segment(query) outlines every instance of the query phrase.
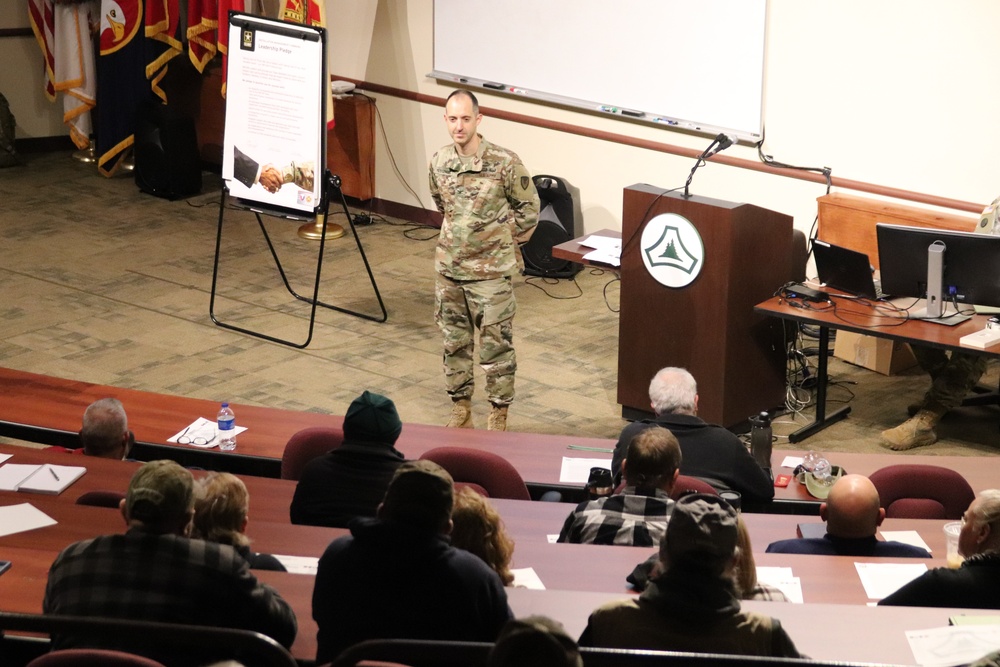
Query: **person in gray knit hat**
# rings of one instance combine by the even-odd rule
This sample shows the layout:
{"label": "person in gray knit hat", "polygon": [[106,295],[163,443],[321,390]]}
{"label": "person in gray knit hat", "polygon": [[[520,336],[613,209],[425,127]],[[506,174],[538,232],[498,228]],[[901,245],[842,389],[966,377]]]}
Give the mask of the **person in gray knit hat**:
{"label": "person in gray knit hat", "polygon": [[778,620],[759,613],[741,610],[733,576],[737,555],[737,511],[719,496],[704,494],[685,495],[676,502],[667,530],[660,544],[660,557],[663,573],[651,581],[639,597],[604,604],[593,612],[579,641],[580,646],[702,652],[780,657],[801,657]]}
{"label": "person in gray knit hat", "polygon": [[350,404],[343,421],[343,442],[338,446],[331,442],[332,450],[307,463],[301,475],[290,506],[291,523],[345,528],[351,520],[357,517],[373,517],[397,468],[404,462],[404,456],[393,447],[402,432],[402,423],[392,400],[380,394],[365,391]]}

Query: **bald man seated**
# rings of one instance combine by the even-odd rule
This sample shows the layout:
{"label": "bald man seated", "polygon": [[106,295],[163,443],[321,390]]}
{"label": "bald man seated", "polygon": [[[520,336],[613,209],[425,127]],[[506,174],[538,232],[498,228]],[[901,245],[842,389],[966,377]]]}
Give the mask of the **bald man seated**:
{"label": "bald man seated", "polygon": [[852,474],[841,477],[832,487],[826,502],[820,504],[820,515],[827,525],[827,532],[822,538],[802,538],[782,540],[770,544],[765,551],[772,553],[782,553],[882,557],[901,557],[930,558],[931,554],[926,549],[895,541],[881,541],[876,538],[876,530],[885,518],[885,510],[881,507],[878,492],[870,480],[862,475]]}

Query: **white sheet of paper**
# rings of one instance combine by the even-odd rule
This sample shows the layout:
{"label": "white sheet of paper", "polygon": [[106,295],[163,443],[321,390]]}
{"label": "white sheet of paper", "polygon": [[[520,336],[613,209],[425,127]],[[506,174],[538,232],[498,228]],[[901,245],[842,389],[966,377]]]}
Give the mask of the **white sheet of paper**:
{"label": "white sheet of paper", "polygon": [[559,482],[566,483],[586,484],[589,480],[590,470],[593,467],[603,467],[611,470],[611,459],[582,458],[570,457],[563,457],[561,466]]}
{"label": "white sheet of paper", "polygon": [[294,556],[274,554],[275,558],[284,565],[287,571],[294,574],[303,574],[315,576],[317,572],[319,558],[315,557]]}
{"label": "white sheet of paper", "polygon": [[802,464],[803,460],[803,457],[785,456],[780,465],[780,467],[793,469]]}
{"label": "white sheet of paper", "polygon": [[511,569],[514,579],[511,586],[515,587],[537,590],[545,590],[545,587],[537,574],[532,567],[522,568]]}
{"label": "white sheet of paper", "polygon": [[881,599],[894,592],[907,583],[927,571],[927,566],[923,563],[911,564],[889,563],[865,563],[855,562],[855,566],[868,597],[875,600]]}
{"label": "white sheet of paper", "polygon": [[905,631],[906,637],[916,662],[923,667],[948,667],[968,664],[1000,648],[1000,626],[994,625],[966,626],[964,625]]}
{"label": "white sheet of paper", "polygon": [[6,462],[8,459],[12,458],[13,455],[9,454],[0,454],[0,463]]}
{"label": "white sheet of paper", "polygon": [[621,248],[599,248],[585,254],[583,258],[588,261],[604,263],[613,266],[620,266],[620,258]]}
{"label": "white sheet of paper", "polygon": [[547,534],[546,537],[548,543],[552,544],[557,543],[559,535],[560,534]]}
{"label": "white sheet of paper", "polygon": [[580,242],[581,245],[596,249],[617,249],[620,256],[620,251],[622,243],[622,239],[594,234],[589,236]]}
{"label": "white sheet of paper", "polygon": [[[182,435],[192,439],[200,438],[211,439],[206,445],[197,445],[193,443],[185,443],[191,446],[208,449],[218,446],[218,440],[217,433],[218,429],[217,422],[203,417],[199,417],[187,427],[168,439],[167,442],[176,443]],[[238,435],[249,429],[248,427],[234,426],[234,435]]]}
{"label": "white sheet of paper", "polygon": [[56,524],[55,520],[28,503],[14,505],[0,506],[0,536],[5,536]]}
{"label": "white sheet of paper", "polygon": [[791,567],[757,567],[757,573],[758,581],[768,584],[777,588],[782,591],[791,602],[800,604],[804,603],[801,585],[801,579],[792,575]]}
{"label": "white sheet of paper", "polygon": [[925,549],[929,552],[931,551],[930,547],[926,544],[917,531],[913,530],[891,531],[880,530],[880,532],[884,540],[896,541]]}
{"label": "white sheet of paper", "polygon": [[22,464],[8,463],[0,466],[0,490],[11,491],[15,491],[22,482],[42,468],[40,464]]}

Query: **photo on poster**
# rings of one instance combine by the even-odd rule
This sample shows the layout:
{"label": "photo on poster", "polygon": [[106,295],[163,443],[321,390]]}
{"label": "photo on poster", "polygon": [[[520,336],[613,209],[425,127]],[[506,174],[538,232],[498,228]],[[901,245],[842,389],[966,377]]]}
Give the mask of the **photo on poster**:
{"label": "photo on poster", "polygon": [[267,213],[299,218],[313,218],[320,207],[325,167],[325,88],[327,84],[324,29],[233,12],[230,17],[222,175],[236,203]]}

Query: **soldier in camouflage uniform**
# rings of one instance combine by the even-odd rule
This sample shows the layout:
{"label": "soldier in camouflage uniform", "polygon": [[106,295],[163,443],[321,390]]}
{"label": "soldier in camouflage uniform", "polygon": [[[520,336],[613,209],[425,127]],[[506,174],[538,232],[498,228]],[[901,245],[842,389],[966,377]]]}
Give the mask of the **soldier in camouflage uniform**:
{"label": "soldier in camouflage uniform", "polygon": [[914,345],[912,349],[921,367],[931,375],[932,383],[921,401],[907,407],[911,418],[899,426],[882,432],[882,440],[889,448],[899,451],[934,443],[938,439],[934,428],[949,410],[960,405],[967,394],[976,384],[985,371],[987,363],[985,356],[953,351],[949,354],[945,350]]}
{"label": "soldier in camouflage uniform", "polygon": [[530,175],[516,154],[487,141],[476,132],[482,117],[474,94],[460,89],[448,96],[444,117],[454,142],[433,155],[429,169],[430,191],[437,207],[444,217],[435,256],[436,280],[436,320],[444,339],[443,365],[447,391],[453,402],[449,427],[472,428],[471,399],[474,390],[473,361],[475,328],[480,330],[479,362],[485,373],[487,396],[492,405],[488,423],[489,430],[506,430],[507,409],[513,399],[516,364],[512,327],[516,306],[511,278],[523,268],[519,246],[528,240],[538,220],[539,198]]}

